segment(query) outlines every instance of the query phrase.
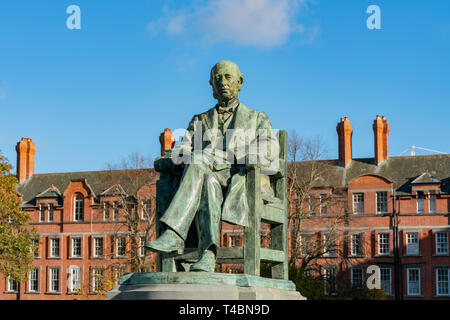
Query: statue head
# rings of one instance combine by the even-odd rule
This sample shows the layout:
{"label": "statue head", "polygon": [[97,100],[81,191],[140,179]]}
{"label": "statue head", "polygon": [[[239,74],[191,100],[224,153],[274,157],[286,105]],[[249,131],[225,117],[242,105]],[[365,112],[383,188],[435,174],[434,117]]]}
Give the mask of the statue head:
{"label": "statue head", "polygon": [[210,73],[210,83],[213,88],[213,95],[216,100],[226,102],[234,98],[237,98],[238,94],[241,89],[241,86],[244,81],[244,78],[237,65],[231,61],[223,60],[214,65]]}

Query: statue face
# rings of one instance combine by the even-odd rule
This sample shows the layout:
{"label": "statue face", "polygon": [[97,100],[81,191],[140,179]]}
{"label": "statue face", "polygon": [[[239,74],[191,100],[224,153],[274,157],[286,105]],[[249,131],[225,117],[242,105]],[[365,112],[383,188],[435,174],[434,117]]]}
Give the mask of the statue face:
{"label": "statue face", "polygon": [[223,62],[216,64],[211,73],[210,85],[212,85],[214,98],[218,99],[220,101],[228,101],[232,99],[237,97],[239,92],[241,88],[242,80],[242,76],[237,66],[233,63],[227,61]]}

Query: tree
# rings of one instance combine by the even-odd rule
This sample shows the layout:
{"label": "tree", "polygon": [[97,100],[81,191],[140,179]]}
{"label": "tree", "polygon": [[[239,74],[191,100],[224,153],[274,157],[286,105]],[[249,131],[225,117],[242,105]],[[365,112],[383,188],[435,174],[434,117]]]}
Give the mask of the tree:
{"label": "tree", "polygon": [[[30,216],[21,209],[21,201],[20,197],[16,191],[16,186],[18,181],[14,175],[10,172],[12,168],[8,161],[2,154],[0,149],[0,273],[19,283],[25,279],[33,267],[34,254],[33,253],[37,248],[32,241],[38,239],[36,232],[29,227]],[[20,290],[20,284],[17,289]]]}
{"label": "tree", "polygon": [[[331,187],[327,180],[328,161],[320,160],[326,153],[326,149],[319,135],[314,138],[302,138],[294,131],[289,135],[288,148],[288,158],[289,162],[288,171],[288,215],[290,243],[290,257],[289,262],[290,266],[299,269],[298,271],[289,270],[294,282],[298,284],[312,283],[310,270],[318,269],[317,259],[331,255],[339,255],[343,250],[336,244],[339,242],[337,228],[344,220],[344,216],[339,214],[343,205],[343,197]],[[321,230],[320,237],[313,233],[308,233],[308,228],[304,226],[306,222],[310,223],[318,215],[326,215],[327,219],[320,219]],[[332,213],[327,208],[333,209]],[[323,293],[323,281],[321,289]],[[310,289],[305,288],[302,292]]]}
{"label": "tree", "polygon": [[[141,251],[141,241],[148,241],[152,238],[156,231],[155,226],[156,219],[155,200],[155,191],[149,183],[149,177],[144,173],[150,173],[149,169],[153,163],[151,159],[134,152],[121,161],[119,165],[108,164],[110,172],[109,178],[111,183],[118,187],[115,195],[118,203],[118,212],[119,220],[115,227],[115,231],[116,235],[126,233],[126,248],[129,248],[126,252],[127,260],[122,266],[130,268],[132,272],[143,272],[154,268],[154,262],[147,258],[154,255],[146,250]],[[122,188],[121,183],[127,185],[127,192]]]}

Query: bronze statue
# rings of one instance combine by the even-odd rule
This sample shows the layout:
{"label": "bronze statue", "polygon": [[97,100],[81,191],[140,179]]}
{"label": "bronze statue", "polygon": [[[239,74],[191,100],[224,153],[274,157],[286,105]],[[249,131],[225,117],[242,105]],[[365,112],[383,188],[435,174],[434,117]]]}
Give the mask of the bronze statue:
{"label": "bronze statue", "polygon": [[217,105],[205,112],[194,116],[189,125],[182,142],[172,150],[172,158],[174,162],[182,160],[186,164],[179,187],[160,221],[167,229],[154,241],[145,243],[145,248],[156,251],[169,253],[183,250],[189,228],[195,218],[199,239],[199,260],[191,266],[190,271],[199,271],[214,272],[220,233],[220,220],[239,225],[247,226],[248,207],[246,189],[246,170],[253,165],[261,168],[261,192],[267,199],[274,196],[269,177],[278,170],[279,143],[266,114],[249,108],[238,100],[238,94],[245,79],[235,63],[228,61],[220,61],[211,69],[210,80],[214,97],[218,101]]}

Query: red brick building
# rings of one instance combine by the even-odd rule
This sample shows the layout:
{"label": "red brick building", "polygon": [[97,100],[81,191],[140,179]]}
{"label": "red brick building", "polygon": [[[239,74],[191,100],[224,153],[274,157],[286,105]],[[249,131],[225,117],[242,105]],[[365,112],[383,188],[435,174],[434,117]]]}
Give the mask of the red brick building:
{"label": "red brick building", "polygon": [[[34,174],[34,158],[36,147],[31,139],[23,138],[17,145],[17,175],[20,183],[17,189],[22,198],[22,209],[31,215],[31,226],[35,228],[39,236],[39,250],[35,254],[35,268],[31,273],[27,282],[20,284],[20,291],[18,284],[3,277],[0,278],[0,299],[31,299],[35,300],[60,299],[105,299],[103,288],[108,286],[105,279],[109,279],[113,282],[123,271],[130,271],[129,263],[133,239],[143,239],[154,236],[152,232],[147,233],[145,223],[154,206],[155,182],[158,176],[152,169],[130,170],[117,170],[40,174]],[[139,234],[131,239],[129,223],[126,215],[131,213],[140,220]],[[141,259],[154,260],[150,253],[143,250],[136,253]],[[135,195],[139,195],[141,203],[137,203]],[[138,251],[143,246],[139,242]],[[124,202],[128,204],[125,209]]]}
{"label": "red brick building", "polygon": [[[325,283],[331,284],[324,290],[339,295],[342,285],[348,289],[366,286],[367,278],[374,272],[367,269],[372,265],[380,267],[379,279],[382,287],[390,296],[405,299],[450,299],[450,257],[449,244],[450,222],[450,154],[414,156],[388,157],[388,143],[389,123],[384,117],[377,116],[373,124],[374,136],[374,158],[352,159],[352,126],[348,118],[341,119],[337,126],[339,149],[339,160],[318,161],[323,168],[321,175],[311,193],[311,198],[322,199],[333,199],[328,207],[319,207],[303,221],[302,238],[323,241],[329,229],[329,222],[339,217],[340,221],[333,231],[339,254],[327,253],[316,259],[316,268],[312,272],[314,276],[322,276]],[[306,167],[308,163],[296,163],[301,167]]]}
{"label": "red brick building", "polygon": [[[340,221],[335,230],[335,243],[341,254],[326,253],[315,260],[317,268],[312,271],[314,276],[322,276],[327,286],[323,288],[330,294],[341,294],[341,284],[349,288],[364,286],[369,275],[366,270],[372,265],[380,266],[381,287],[390,295],[406,299],[450,299],[450,259],[449,244],[450,220],[450,154],[440,155],[389,157],[388,150],[389,124],[385,118],[377,116],[373,124],[374,136],[374,154],[372,158],[352,159],[352,126],[348,118],[341,119],[337,126],[339,153],[339,159],[317,161],[323,168],[322,173],[315,182],[308,197],[320,204],[303,222],[302,237],[322,241],[327,235],[330,221],[339,217]],[[16,284],[0,276],[0,299],[16,299],[20,291],[20,299],[104,299],[99,288],[99,280],[106,269],[116,275],[126,271],[131,246],[129,224],[126,219],[128,213],[145,221],[142,207],[153,213],[155,186],[158,175],[153,169],[34,174],[34,165],[36,148],[32,140],[23,138],[17,145],[17,173],[20,183],[17,189],[23,199],[23,209],[32,216],[32,224],[40,235],[39,251],[36,255],[35,264],[36,268],[19,290]],[[222,246],[243,245],[242,228],[223,223]],[[167,128],[160,138],[163,151],[173,147],[173,140]],[[146,234],[143,227],[138,232],[138,241],[154,234]],[[289,164],[307,168],[309,162],[296,162]],[[321,205],[323,199],[335,199],[329,206]],[[144,257],[150,266],[154,257]],[[140,251],[135,257],[148,254]],[[127,202],[126,210],[119,204]],[[234,271],[226,267],[223,272]],[[145,203],[138,199],[147,199]]]}

